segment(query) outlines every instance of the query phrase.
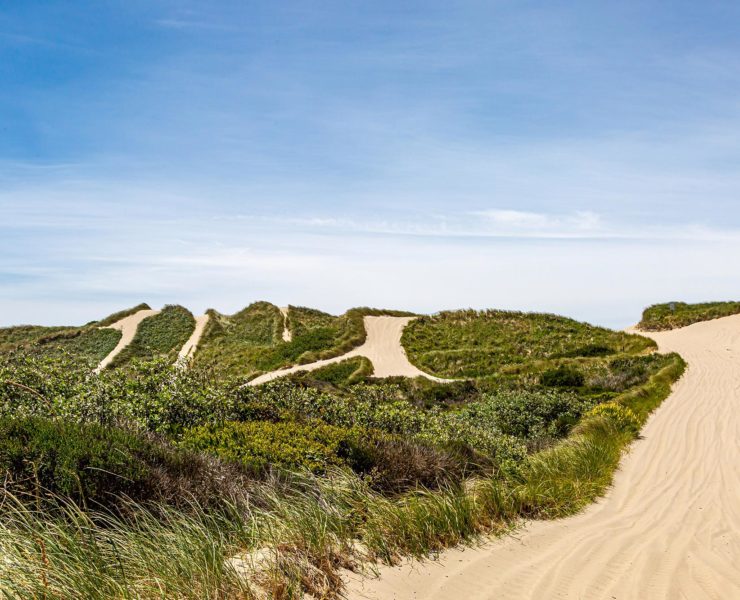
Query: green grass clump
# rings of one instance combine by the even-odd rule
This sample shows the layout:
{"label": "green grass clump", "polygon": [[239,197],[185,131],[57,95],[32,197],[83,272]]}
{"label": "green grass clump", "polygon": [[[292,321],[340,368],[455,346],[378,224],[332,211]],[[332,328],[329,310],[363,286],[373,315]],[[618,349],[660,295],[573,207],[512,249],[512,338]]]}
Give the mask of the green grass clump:
{"label": "green grass clump", "polygon": [[131,343],[117,355],[111,366],[120,366],[128,363],[133,359],[150,359],[160,356],[166,356],[169,360],[174,361],[179,351],[191,335],[195,327],[195,320],[191,312],[183,307],[175,305],[167,305],[158,313],[148,317],[141,322]]}
{"label": "green grass clump", "polygon": [[637,354],[655,348],[655,342],[641,336],[631,335],[591,325],[555,315],[492,310],[486,311],[464,310],[421,317],[411,322],[404,332],[402,342],[411,361],[421,369],[438,376],[450,378],[483,378],[517,376],[528,373],[539,374],[564,362],[602,361],[610,354]]}
{"label": "green grass clump", "polygon": [[653,305],[645,309],[638,327],[646,331],[657,331],[668,330],[683,327],[698,322],[716,319],[740,313],[740,302],[730,301],[726,302],[715,302],[692,304],[681,302],[673,302]]}
{"label": "green grass clump", "polygon": [[27,348],[45,337],[52,337],[67,332],[76,330],[74,327],[49,327],[26,325],[0,328],[0,353],[5,353],[23,347]]}
{"label": "green grass clump", "polygon": [[327,383],[337,386],[346,386],[355,384],[365,380],[372,375],[373,371],[372,363],[366,358],[362,356],[344,360],[340,362],[328,365],[312,371],[299,372],[292,376],[296,380],[312,382],[320,382]]}

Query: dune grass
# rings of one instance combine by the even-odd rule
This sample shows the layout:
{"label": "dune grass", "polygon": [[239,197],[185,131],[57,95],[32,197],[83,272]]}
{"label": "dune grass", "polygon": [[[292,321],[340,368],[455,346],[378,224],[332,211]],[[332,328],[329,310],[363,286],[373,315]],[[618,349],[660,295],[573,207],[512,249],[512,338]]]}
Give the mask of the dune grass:
{"label": "dune grass", "polygon": [[15,351],[31,351],[41,354],[68,353],[86,360],[95,365],[112,351],[120,339],[121,332],[106,327],[140,310],[149,309],[147,304],[143,303],[138,305],[112,314],[99,321],[94,321],[82,326],[55,326],[51,327],[24,325],[4,328],[0,328],[0,354]]}
{"label": "dune grass", "polygon": [[587,370],[617,355],[635,355],[654,349],[655,343],[645,337],[618,332],[554,315],[491,310],[487,311],[464,310],[443,312],[432,316],[423,316],[411,322],[404,331],[402,341],[411,362],[423,370],[440,377],[452,378],[521,377],[533,375],[530,380],[550,369],[566,364],[572,363]]}
{"label": "dune grass", "polygon": [[307,382],[321,382],[330,384],[334,386],[341,387],[355,384],[363,381],[372,376],[373,370],[372,363],[365,357],[360,356],[351,358],[310,371],[298,372],[290,376],[292,379]]}
{"label": "dune grass", "polygon": [[646,331],[655,331],[668,330],[683,327],[698,322],[716,319],[740,313],[740,302],[729,301],[725,302],[714,302],[691,304],[680,302],[672,302],[653,305],[645,309],[638,327]]}
{"label": "dune grass", "polygon": [[298,364],[304,364],[341,355],[364,342],[366,334],[363,322],[364,316],[375,314],[406,315],[407,313],[366,308],[354,308],[339,316],[303,307],[289,306],[286,323],[292,335],[291,341],[287,342],[282,339],[284,320],[278,307],[266,302],[257,302],[230,317],[210,310],[211,317],[194,359],[197,364],[208,365],[227,375],[251,379],[263,373]]}
{"label": "dune grass", "polygon": [[117,355],[110,366],[117,367],[124,365],[135,359],[150,359],[160,356],[165,356],[173,362],[179,351],[191,335],[195,327],[195,320],[192,314],[182,306],[172,305],[167,305],[158,313],[148,317],[141,322],[131,343]]}

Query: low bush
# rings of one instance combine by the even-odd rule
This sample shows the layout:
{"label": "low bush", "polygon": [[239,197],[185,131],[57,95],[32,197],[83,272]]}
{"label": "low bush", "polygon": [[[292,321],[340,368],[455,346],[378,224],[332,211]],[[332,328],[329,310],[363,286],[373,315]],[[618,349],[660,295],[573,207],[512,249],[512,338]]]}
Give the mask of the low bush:
{"label": "low bush", "polygon": [[137,501],[162,501],[183,507],[193,500],[206,507],[221,504],[238,492],[238,484],[246,479],[247,471],[211,460],[192,452],[180,450],[159,439],[144,436],[116,428],[31,417],[25,418],[1,417],[0,422],[0,469],[5,475],[6,490],[41,498],[58,495],[70,498],[81,504],[94,504],[106,507],[121,506],[122,495]]}
{"label": "low bush", "polygon": [[579,387],[585,384],[585,379],[584,374],[572,367],[562,365],[556,368],[548,370],[543,373],[540,378],[540,384],[547,387]]}

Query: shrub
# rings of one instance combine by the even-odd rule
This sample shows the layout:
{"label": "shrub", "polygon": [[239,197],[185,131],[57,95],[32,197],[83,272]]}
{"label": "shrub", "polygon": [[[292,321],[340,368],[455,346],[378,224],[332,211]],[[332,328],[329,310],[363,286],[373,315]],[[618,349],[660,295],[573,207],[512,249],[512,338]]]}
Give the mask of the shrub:
{"label": "shrub", "polygon": [[162,500],[177,505],[186,505],[192,498],[204,506],[223,503],[237,491],[239,482],[245,480],[247,472],[174,447],[161,440],[118,429],[90,424],[78,424],[35,417],[21,418],[1,417],[0,422],[0,468],[5,473],[7,489],[15,492],[42,496],[59,495],[68,497],[81,504],[92,503],[108,507],[120,505],[122,494],[136,501]]}
{"label": "shrub", "polygon": [[181,444],[186,448],[212,453],[223,459],[238,461],[254,469],[263,470],[271,466],[293,469],[305,468],[317,473],[324,472],[329,465],[341,465],[351,456],[359,432],[312,421],[307,423],[287,422],[249,421],[245,422],[228,422],[220,426],[205,426],[193,428],[184,433]]}
{"label": "shrub", "polygon": [[556,368],[548,370],[543,373],[540,378],[540,384],[547,387],[579,387],[583,385],[585,381],[584,375],[579,371],[572,367],[562,365]]}
{"label": "shrub", "polygon": [[617,428],[621,431],[629,432],[630,434],[635,435],[639,432],[640,426],[640,422],[638,418],[632,410],[616,402],[608,402],[596,406],[587,413],[585,417],[603,417],[614,423]]}

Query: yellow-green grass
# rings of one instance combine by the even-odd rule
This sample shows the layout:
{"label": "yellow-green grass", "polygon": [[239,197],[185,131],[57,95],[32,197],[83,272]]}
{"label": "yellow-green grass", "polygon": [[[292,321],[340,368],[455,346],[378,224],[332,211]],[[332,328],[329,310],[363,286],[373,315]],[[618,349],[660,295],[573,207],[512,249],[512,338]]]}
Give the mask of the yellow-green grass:
{"label": "yellow-green grass", "polygon": [[683,327],[698,322],[716,319],[740,313],[740,302],[732,301],[714,302],[691,304],[680,302],[671,302],[653,305],[645,309],[638,327],[646,331],[655,331],[668,330]]}

